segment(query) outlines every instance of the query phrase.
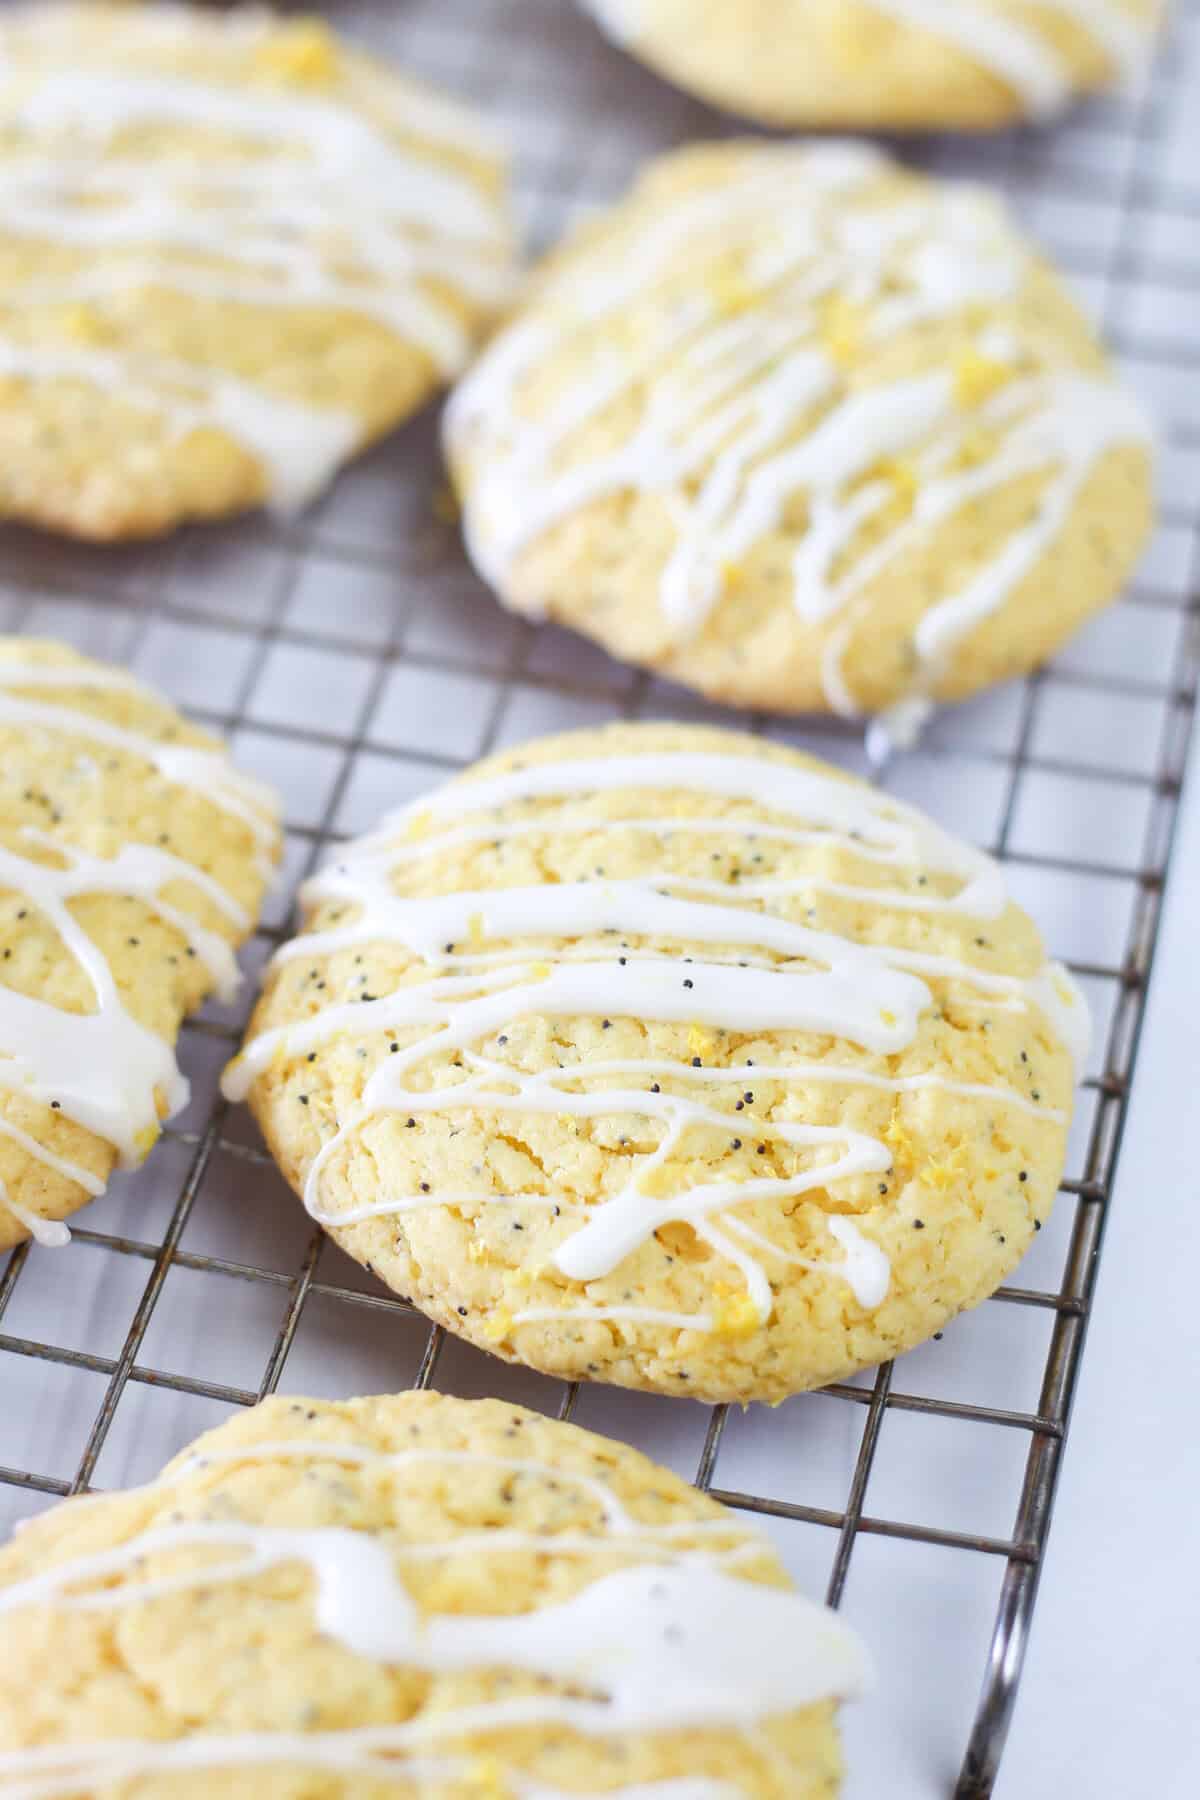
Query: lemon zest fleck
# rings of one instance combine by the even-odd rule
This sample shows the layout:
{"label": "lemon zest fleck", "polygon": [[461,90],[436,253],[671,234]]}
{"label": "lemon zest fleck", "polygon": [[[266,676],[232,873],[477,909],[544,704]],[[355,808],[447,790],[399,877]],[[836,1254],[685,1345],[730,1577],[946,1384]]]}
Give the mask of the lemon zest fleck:
{"label": "lemon zest fleck", "polygon": [[156,1144],[161,1134],[160,1126],[154,1125],[148,1125],[136,1134],[134,1142],[137,1149],[143,1158],[147,1156]]}
{"label": "lemon zest fleck", "polygon": [[919,1179],[923,1185],[938,1190],[943,1190],[952,1186],[962,1177],[966,1160],[964,1150],[959,1146],[943,1159],[934,1159],[924,1165],[919,1172]]}
{"label": "lemon zest fleck", "polygon": [[975,468],[991,460],[995,455],[999,447],[999,441],[995,434],[982,428],[976,428],[963,440],[956,459],[958,466],[965,469]]}
{"label": "lemon zest fleck", "polygon": [[706,283],[708,293],[719,316],[726,317],[734,316],[751,308],[759,300],[759,292],[740,269],[732,268],[711,271]]}
{"label": "lemon zest fleck", "polygon": [[333,35],[323,21],[315,18],[300,18],[286,24],[255,52],[255,65],[262,71],[300,86],[321,86],[330,84],[339,73],[339,51]]}
{"label": "lemon zest fleck", "polygon": [[961,408],[979,406],[1014,377],[1015,371],[1012,365],[984,355],[969,345],[961,348],[955,354],[953,368],[956,401]]}
{"label": "lemon zest fleck", "polygon": [[883,1134],[885,1141],[893,1151],[895,1157],[911,1163],[914,1149],[912,1138],[901,1120],[898,1106],[894,1106],[890,1121]]}
{"label": "lemon zest fleck", "polygon": [[101,340],[103,334],[100,317],[94,309],[81,302],[70,307],[64,315],[63,322],[67,335],[75,341],[85,343],[95,343]]}
{"label": "lemon zest fleck", "polygon": [[467,1776],[468,1784],[473,1794],[478,1794],[478,1800],[511,1800],[512,1791],[505,1777],[501,1766],[495,1757],[485,1756],[472,1763]]}
{"label": "lemon zest fleck", "polygon": [[914,504],[920,487],[919,475],[916,468],[910,459],[898,457],[883,458],[874,468],[876,477],[885,481],[891,486],[896,498],[909,508]]}
{"label": "lemon zest fleck", "polygon": [[512,1314],[506,1308],[500,1307],[492,1311],[488,1317],[484,1326],[483,1334],[489,1342],[499,1343],[508,1335],[514,1323]]}
{"label": "lemon zest fleck", "polygon": [[855,363],[861,355],[865,318],[863,309],[836,293],[829,296],[821,309],[820,340],[829,357],[838,367],[845,368]]}
{"label": "lemon zest fleck", "polygon": [[682,1174],[676,1165],[667,1164],[658,1166],[647,1171],[639,1179],[637,1185],[639,1192],[651,1198],[661,1198],[678,1191]]}
{"label": "lemon zest fleck", "polygon": [[759,1328],[763,1322],[758,1308],[748,1293],[731,1290],[725,1283],[717,1282],[714,1286],[714,1292],[717,1297],[712,1313],[715,1331],[724,1336],[743,1337],[751,1334]]}

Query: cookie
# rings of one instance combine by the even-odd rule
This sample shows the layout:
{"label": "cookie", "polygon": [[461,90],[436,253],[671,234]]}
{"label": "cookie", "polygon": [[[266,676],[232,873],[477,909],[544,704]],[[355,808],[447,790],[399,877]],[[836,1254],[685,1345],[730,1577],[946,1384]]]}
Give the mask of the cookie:
{"label": "cookie", "polygon": [[153,1147],[162,1119],[185,1105],[189,1092],[172,1050],[182,1020],[212,992],[231,999],[239,979],[232,947],[249,935],[279,852],[275,798],[261,784],[235,770],[223,746],[129,676],[53,642],[0,637],[0,1252],[31,1236],[48,1245],[67,1241],[64,1219],[103,1189],[114,1166],[136,1167]]}
{"label": "cookie", "polygon": [[553,737],[492,758],[343,851],[305,890],[306,929],[277,956],[225,1093],[247,1095],[283,1171],[336,1242],[432,1318],[476,1344],[549,1373],[719,1400],[772,1400],[843,1377],[919,1342],[998,1286],[1050,1211],[1063,1163],[1074,1070],[1086,1047],[1086,1008],[1067,974],[1047,959],[1036,927],[1006,896],[999,867],[892,798],[795,751],[707,728],[646,723]]}
{"label": "cookie", "polygon": [[122,1790],[148,1800],[180,1794],[383,1800],[398,1788],[430,1800],[733,1800],[831,1800],[841,1785],[833,1702],[859,1692],[867,1672],[862,1648],[834,1615],[795,1594],[767,1539],[728,1511],[627,1447],[502,1403],[412,1393],[336,1404],[272,1398],[198,1440],[146,1488],[70,1501],[31,1521],[0,1555],[0,1615],[10,1647],[0,1704],[0,1780],[43,1795]]}
{"label": "cookie", "polygon": [[510,289],[513,250],[501,155],[488,135],[460,109],[339,41],[317,20],[275,18],[263,9],[97,4],[5,7],[0,34],[6,77],[0,119],[0,514],[92,539],[136,538],[264,503],[286,511],[309,501],[357,450],[402,420],[467,361],[476,337]]}
{"label": "cookie", "polygon": [[1035,665],[1118,590],[1147,531],[1151,481],[1146,422],[1056,279],[1014,232],[997,199],[973,187],[928,181],[862,144],[768,145],[746,142],[685,149],[654,164],[628,197],[548,260],[523,311],[495,339],[456,392],[447,415],[446,442],[474,563],[510,608],[578,628],[617,656],[654,669],[726,703],[784,711],[878,712],[906,698],[953,700]]}
{"label": "cookie", "polygon": [[985,129],[1055,116],[1076,96],[1139,73],[1147,58],[1161,12],[1160,0],[580,0],[612,37],[675,84],[718,105],[769,124],[894,130]]}

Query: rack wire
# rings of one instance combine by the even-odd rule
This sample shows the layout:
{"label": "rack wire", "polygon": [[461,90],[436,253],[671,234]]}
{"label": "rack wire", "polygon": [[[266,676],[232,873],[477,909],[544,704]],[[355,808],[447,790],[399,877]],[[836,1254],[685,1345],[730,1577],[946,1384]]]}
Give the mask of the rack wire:
{"label": "rack wire", "polygon": [[[766,1414],[568,1386],[507,1367],[446,1338],[312,1231],[242,1115],[219,1100],[215,1075],[238,1041],[247,1006],[209,1006],[183,1033],[194,1099],[145,1167],[79,1216],[69,1259],[24,1245],[0,1263],[0,1520],[65,1495],[147,1476],[191,1434],[279,1388],[343,1394],[412,1385],[503,1394],[637,1441],[734,1508],[762,1516],[796,1571],[897,1648],[894,1596],[932,1593],[948,1621],[959,1686],[932,1699],[915,1684],[883,1729],[883,1755],[922,1792],[983,1800],[995,1785],[1030,1627],[1135,1064],[1200,669],[1200,430],[1187,415],[1200,348],[1200,128],[1187,118],[1200,94],[1200,0],[1181,0],[1155,69],[1137,93],[1094,102],[1053,132],[908,147],[929,167],[999,181],[1079,290],[1161,417],[1163,521],[1154,546],[1129,594],[1047,669],[945,717],[886,780],[995,852],[1087,989],[1103,1029],[1083,1090],[1059,1207],[1011,1286],[903,1361]],[[494,746],[535,732],[616,717],[724,715],[551,629],[536,630],[501,613],[467,570],[453,530],[437,523],[435,426],[425,417],[368,458],[305,520],[181,534],[165,546],[89,553],[20,533],[5,534],[0,627],[62,636],[157,680],[286,794],[288,880],[252,950],[256,967],[285,933],[291,888],[330,844]],[[345,0],[338,23],[485,108],[516,143],[519,198],[535,245],[620,188],[641,158],[678,141],[731,128],[620,57],[562,0]],[[859,737],[840,723],[753,719],[753,728],[862,767]],[[864,1560],[884,1591],[854,1580]]]}

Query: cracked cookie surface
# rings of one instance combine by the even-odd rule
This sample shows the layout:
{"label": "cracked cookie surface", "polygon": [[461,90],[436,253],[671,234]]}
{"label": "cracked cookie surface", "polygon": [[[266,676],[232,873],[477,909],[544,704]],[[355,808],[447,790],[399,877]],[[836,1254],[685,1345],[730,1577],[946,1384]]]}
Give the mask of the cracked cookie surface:
{"label": "cracked cookie surface", "polygon": [[1036,666],[1119,591],[1149,528],[1151,474],[1148,424],[1066,291],[985,189],[921,177],[864,144],[745,141],[686,147],[651,164],[626,198],[594,219],[543,263],[523,304],[462,381],[447,408],[445,441],[472,561],[509,608],[575,628],[621,659],[649,667],[726,704],[788,712],[880,713],[899,702],[955,700]]}
{"label": "cracked cookie surface", "polygon": [[476,338],[510,291],[512,246],[501,152],[466,112],[338,40],[318,20],[276,19],[264,10],[97,4],[6,7],[0,25],[5,77],[0,114],[0,514],[92,539],[136,538],[265,503],[285,511],[310,500],[357,450],[397,424],[466,363]]}
{"label": "cracked cookie surface", "polygon": [[182,1022],[212,991],[231,999],[239,979],[233,951],[252,931],[281,846],[276,801],[267,789],[235,768],[224,746],[131,676],[51,641],[0,637],[0,1252],[30,1236],[51,1245],[66,1242],[65,1218],[102,1190],[114,1166],[136,1167],[153,1147],[162,1119],[185,1105],[189,1091],[172,1052]]}
{"label": "cracked cookie surface", "polygon": [[615,40],[679,86],[733,111],[776,125],[847,127],[868,130],[985,129],[1058,114],[1074,97],[1141,73],[1162,12],[1161,0],[580,0]]}
{"label": "cracked cookie surface", "polygon": [[644,724],[550,738],[492,758],[341,851],[305,891],[305,930],[276,959],[225,1091],[250,1101],[283,1171],[336,1242],[432,1318],[479,1345],[548,1372],[713,1399],[771,1399],[837,1379],[917,1343],[1001,1283],[1049,1211],[1061,1171],[1076,1060],[1086,1039],[1086,1009],[990,861],[883,794],[780,746],[707,728]]}
{"label": "cracked cookie surface", "polygon": [[399,1785],[422,1800],[834,1800],[842,1773],[833,1706],[863,1686],[866,1659],[836,1616],[796,1595],[766,1536],[630,1448],[503,1403],[413,1393],[335,1403],[271,1398],[199,1439],[146,1488],[71,1500],[30,1522],[0,1554],[0,1616],[7,1639],[0,1730],[6,1780],[26,1778],[41,1796],[136,1792],[140,1800],[220,1794],[234,1800],[390,1800]]}

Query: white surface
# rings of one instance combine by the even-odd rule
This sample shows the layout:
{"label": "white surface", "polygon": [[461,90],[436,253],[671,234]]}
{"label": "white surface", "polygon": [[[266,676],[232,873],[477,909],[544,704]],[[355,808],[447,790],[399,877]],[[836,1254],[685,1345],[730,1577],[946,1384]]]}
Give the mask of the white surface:
{"label": "white surface", "polygon": [[[688,716],[740,723],[553,630],[532,633],[499,610],[466,570],[453,536],[430,528],[430,496],[438,477],[430,421],[420,421],[366,460],[292,533],[257,520],[140,549],[95,553],[21,538],[6,542],[0,628],[55,634],[131,665],[234,736],[241,759],[285,792],[290,884],[305,870],[321,831],[357,832],[490,744],[620,716]],[[1178,1125],[1193,1118],[1198,975],[1187,929],[1200,903],[1200,779],[1195,780],[1145,1041],[1025,1688],[998,1793],[1005,1800],[1191,1800],[1181,1723],[1196,1718],[1194,1669],[1166,1654],[1167,1620],[1182,1623],[1180,1658],[1196,1640],[1189,1485],[1176,1420],[1187,1421],[1195,1237],[1200,1215]],[[1011,886],[1039,915],[1055,953],[1113,970],[1126,954],[1185,604],[1193,589],[1200,459],[1195,421],[1200,119],[1196,98],[1198,0],[1178,0],[1178,29],[1149,104],[1100,102],[1046,135],[932,146],[938,168],[1000,180],[1113,333],[1165,426],[1164,521],[1131,592],[1069,645],[1038,689],[1008,840]],[[354,0],[337,10],[414,66],[478,99],[521,146],[521,203],[539,239],[621,185],[640,156],[722,126],[620,58],[564,0]],[[181,1250],[264,1270],[255,1282],[176,1263],[136,1351],[136,1365],[231,1389],[218,1397],[129,1382],[95,1469],[100,1486],[138,1480],[258,1388],[310,1240],[308,1220],[272,1168],[241,1154],[258,1136],[237,1111],[205,1166]],[[192,1162],[230,1040],[189,1028],[182,1047],[194,1103],[140,1174],[122,1179],[78,1221],[98,1241],[29,1255],[0,1328],[48,1347],[39,1361],[0,1350],[0,1464],[69,1482],[106,1394],[108,1375],[53,1360],[65,1350],[119,1357],[152,1264],[115,1246],[118,1233],[158,1246]],[[950,1791],[974,1713],[1004,1562],[996,1555],[861,1534],[851,1562],[844,1607],[876,1651],[878,1691],[846,1716],[850,1800],[938,1800]],[[864,1501],[868,1516],[1003,1539],[1011,1532],[1029,1438],[1022,1430],[889,1410]],[[326,1244],[281,1378],[282,1389],[336,1395],[401,1387],[415,1377],[427,1334],[422,1321],[343,1297],[382,1291]],[[716,1483],[836,1513],[845,1505],[866,1414],[854,1401],[814,1395],[728,1417]],[[895,766],[890,785],[981,845],[994,845],[1010,792],[1026,696],[1016,683],[937,720],[926,746]],[[993,1301],[896,1366],[896,1391],[1023,1412],[1035,1410],[1052,1313]],[[597,1388],[582,1392],[576,1417],[694,1475],[710,1415],[699,1406]],[[438,1386],[558,1408],[560,1387],[449,1343],[437,1367]],[[799,1580],[817,1594],[828,1580],[837,1534],[825,1524],[782,1521],[771,1528]],[[1015,1278],[1026,1287],[1058,1288],[1074,1210],[1065,1197]],[[820,721],[768,722],[768,732],[860,769],[861,747]],[[1118,982],[1101,972],[1084,978],[1098,1023],[1092,1075],[1100,1071]],[[1083,1090],[1066,1173],[1082,1176],[1096,1094]],[[0,1527],[47,1500],[0,1481]],[[249,998],[207,1018],[236,1032]],[[273,902],[269,924],[285,920],[287,892]],[[1063,868],[1066,856],[1097,865],[1093,874]]]}
{"label": "white surface", "polygon": [[1195,1160],[1196,1089],[1200,1071],[1200,958],[1196,953],[1196,922],[1200,914],[1200,735],[1192,745],[1192,770],[1134,1090],[1048,1558],[1013,1736],[997,1791],[999,1800],[1075,1795],[1191,1800],[1200,1792],[1200,1557],[1196,1549],[1196,1498],[1200,1484],[1200,1445],[1194,1384],[1200,1346],[1196,1280],[1200,1263],[1200,1189]]}

